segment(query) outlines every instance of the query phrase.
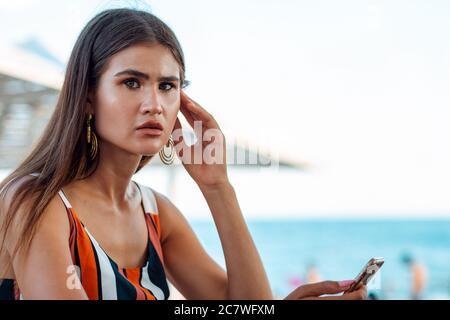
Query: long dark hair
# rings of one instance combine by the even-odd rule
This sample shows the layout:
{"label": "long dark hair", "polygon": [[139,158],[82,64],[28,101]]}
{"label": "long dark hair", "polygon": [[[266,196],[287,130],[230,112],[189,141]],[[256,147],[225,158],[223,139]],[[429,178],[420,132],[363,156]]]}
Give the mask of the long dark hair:
{"label": "long dark hair", "polygon": [[[111,56],[123,49],[138,43],[160,44],[170,49],[180,68],[181,87],[186,87],[184,54],[174,32],[161,20],[149,12],[132,9],[109,9],[98,14],[88,22],[77,39],[68,62],[63,85],[54,111],[48,124],[38,142],[22,163],[0,183],[0,201],[4,201],[8,191],[15,180],[26,178],[27,183],[20,183],[8,196],[11,200],[0,216],[2,222],[0,228],[0,256],[4,252],[7,236],[11,229],[18,233],[17,241],[10,253],[11,260],[19,250],[28,248],[36,230],[36,226],[46,206],[62,187],[75,180],[86,178],[96,170],[99,156],[91,160],[89,156],[89,147],[86,141],[87,101],[89,92],[96,89],[100,77]],[[29,201],[31,210],[16,219],[16,213],[25,200]],[[136,172],[148,163],[152,156],[142,156]],[[16,229],[16,220],[20,220],[20,228]]]}

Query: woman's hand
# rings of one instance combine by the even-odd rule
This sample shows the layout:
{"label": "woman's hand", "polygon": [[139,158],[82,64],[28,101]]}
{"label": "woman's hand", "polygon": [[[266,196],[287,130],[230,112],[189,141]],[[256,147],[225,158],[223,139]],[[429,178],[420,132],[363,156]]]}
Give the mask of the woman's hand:
{"label": "woman's hand", "polygon": [[321,297],[321,295],[328,294],[336,294],[342,292],[346,290],[353,284],[353,279],[348,281],[343,281],[339,282],[335,281],[327,281],[303,285],[297,288],[288,295],[284,300],[301,300],[299,299],[310,300],[312,299],[317,300],[362,300],[366,299],[367,295],[367,290],[366,286],[362,285],[358,286],[356,290],[352,292],[337,296],[327,296]]}
{"label": "woman's hand", "polygon": [[216,121],[207,111],[181,91],[181,100],[180,109],[189,124],[194,130],[197,140],[194,145],[188,146],[184,141],[181,130],[182,128],[178,116],[172,134],[174,139],[175,149],[178,156],[189,174],[200,188],[211,188],[223,186],[229,183],[226,165],[226,145],[225,138]]}

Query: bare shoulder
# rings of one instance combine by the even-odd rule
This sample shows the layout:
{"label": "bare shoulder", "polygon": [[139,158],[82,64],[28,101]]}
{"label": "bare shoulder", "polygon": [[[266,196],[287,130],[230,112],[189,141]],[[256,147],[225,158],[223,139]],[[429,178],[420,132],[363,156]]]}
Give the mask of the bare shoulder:
{"label": "bare shoulder", "polygon": [[170,236],[172,234],[184,226],[188,225],[187,221],[184,216],[181,212],[173,203],[168,197],[161,193],[154,190],[155,189],[150,188],[154,194],[156,202],[158,209],[158,214],[161,226],[161,242],[164,243]]}
{"label": "bare shoulder", "polygon": [[[2,192],[2,196],[0,199],[0,203],[1,213],[5,212],[9,207],[18,190],[23,186],[31,182],[33,178],[33,177],[29,176],[25,176],[25,177],[18,178],[12,181],[7,182],[3,189],[1,190]],[[2,213],[1,218],[3,218],[3,214]]]}
{"label": "bare shoulder", "polygon": [[175,205],[163,194],[157,191],[152,188],[146,187],[148,188],[152,191],[155,197],[157,203],[158,209],[158,214],[164,213],[168,210],[167,209]]}
{"label": "bare shoulder", "polygon": [[[12,181],[7,182],[3,189],[1,190],[0,205],[0,225],[2,226],[1,230],[3,230],[4,224],[6,222],[6,218],[7,212],[10,208],[12,204],[14,198],[17,197],[19,189],[28,184],[32,181],[33,177],[29,176],[18,178]],[[21,220],[19,216],[25,207],[30,207],[32,199],[28,196],[25,196],[24,201],[22,201],[17,210],[14,214],[14,219],[11,223],[17,222]]]}
{"label": "bare shoulder", "polygon": [[[54,236],[69,237],[70,233],[70,228],[65,206],[57,193],[50,200],[39,218],[36,225],[36,232],[51,232]],[[5,243],[8,251],[11,250],[19,239],[20,232],[14,232],[21,230],[24,226],[25,222],[32,218],[35,212],[33,206],[37,196],[26,193],[14,214],[11,223],[11,232],[8,232]],[[26,176],[15,180],[9,183],[5,193],[0,204],[2,213],[0,219],[0,223],[5,223],[5,213],[10,207],[14,198],[18,195],[18,190],[30,183],[34,178],[30,176]]]}
{"label": "bare shoulder", "polygon": [[[15,278],[22,294],[25,299],[88,299],[84,289],[72,290],[67,285],[68,269],[73,263],[68,240],[70,236],[70,224],[64,204],[58,194],[53,195],[46,203],[41,214],[37,217],[37,211],[33,206],[38,196],[25,192],[26,196],[21,201],[18,209],[14,211],[11,227],[7,234],[5,245],[11,257],[12,250],[20,243],[24,244],[10,260]],[[15,181],[7,191],[9,202],[16,196],[20,186],[26,187],[22,183],[27,183],[27,179]],[[31,235],[31,241],[23,242],[27,235]],[[32,225],[31,229],[23,229],[27,225]],[[5,201],[8,206],[12,204]]]}

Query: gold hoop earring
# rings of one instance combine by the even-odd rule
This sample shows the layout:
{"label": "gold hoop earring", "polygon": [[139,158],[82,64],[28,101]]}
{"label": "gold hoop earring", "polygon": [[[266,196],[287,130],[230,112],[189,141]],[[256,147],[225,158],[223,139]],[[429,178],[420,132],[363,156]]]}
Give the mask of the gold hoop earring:
{"label": "gold hoop earring", "polygon": [[[161,160],[164,164],[169,165],[173,163],[175,154],[174,146],[174,142],[171,136],[170,136],[168,141],[166,145],[159,151],[159,155]],[[166,148],[170,148],[170,153],[168,154],[164,153]]]}
{"label": "gold hoop earring", "polygon": [[92,114],[89,113],[87,121],[87,143],[91,145],[90,150],[90,159],[93,160],[97,156],[98,148],[98,141],[96,135],[91,128],[91,126]]}

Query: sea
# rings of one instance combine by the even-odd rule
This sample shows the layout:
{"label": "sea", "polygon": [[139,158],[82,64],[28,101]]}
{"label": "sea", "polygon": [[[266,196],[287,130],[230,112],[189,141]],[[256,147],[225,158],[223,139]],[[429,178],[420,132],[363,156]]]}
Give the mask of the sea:
{"label": "sea", "polygon": [[[353,279],[371,257],[383,257],[385,262],[375,278],[368,284],[369,294],[373,299],[396,299],[405,300],[411,298],[412,276],[409,267],[401,260],[406,255],[410,256],[426,270],[426,283],[421,299],[450,299],[450,220],[358,220],[278,220],[246,221],[267,272],[275,297],[282,299],[299,285],[309,282],[306,274],[313,268],[319,280],[342,280]],[[213,222],[204,220],[191,222],[192,227],[209,254],[221,265],[225,266],[219,238]]]}

